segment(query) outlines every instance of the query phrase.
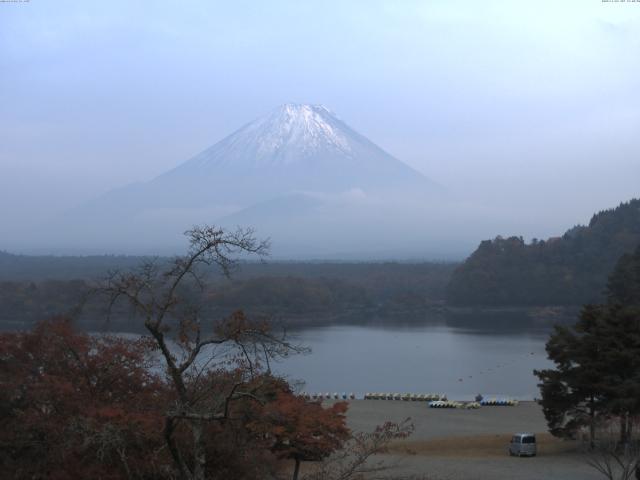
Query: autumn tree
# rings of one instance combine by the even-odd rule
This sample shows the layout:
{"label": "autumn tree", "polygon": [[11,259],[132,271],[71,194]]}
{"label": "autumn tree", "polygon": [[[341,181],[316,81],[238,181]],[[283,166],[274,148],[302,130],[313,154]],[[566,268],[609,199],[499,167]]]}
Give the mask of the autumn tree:
{"label": "autumn tree", "polygon": [[40,323],[32,332],[0,334],[0,470],[10,478],[43,478],[62,479],[89,478],[141,478],[161,475],[169,465],[161,452],[163,445],[159,405],[166,401],[163,381],[153,373],[149,342],[109,336],[92,336],[76,332],[69,320],[61,318]]}
{"label": "autumn tree", "polygon": [[291,459],[295,461],[293,476],[293,480],[297,480],[299,475],[301,461],[320,461],[341,448],[346,440],[350,437],[350,430],[347,428],[345,414],[349,405],[345,402],[337,402],[328,407],[323,407],[320,402],[310,401],[287,390],[279,391],[276,401],[269,403],[263,408],[261,418],[249,427],[272,441],[270,449],[277,454],[278,458]]}
{"label": "autumn tree", "polygon": [[[206,431],[212,423],[223,424],[228,421],[233,413],[232,404],[242,399],[262,403],[261,383],[254,382],[264,370],[268,371],[270,360],[297,350],[283,335],[277,336],[271,331],[267,322],[250,320],[240,310],[224,320],[204,318],[200,293],[206,289],[208,271],[215,266],[227,277],[237,264],[237,257],[247,254],[265,256],[269,245],[265,242],[257,241],[252,230],[243,228],[233,232],[206,226],[193,228],[186,233],[189,243],[188,254],[176,258],[167,266],[152,261],[145,263],[136,271],[114,273],[96,290],[108,296],[110,305],[114,306],[124,300],[136,317],[140,318],[159,351],[174,399],[165,412],[163,435],[180,477],[184,479],[202,480],[216,477],[216,472],[208,468]],[[184,427],[190,432],[190,443],[177,442],[177,436]],[[231,370],[235,373],[231,376],[224,373]]]}

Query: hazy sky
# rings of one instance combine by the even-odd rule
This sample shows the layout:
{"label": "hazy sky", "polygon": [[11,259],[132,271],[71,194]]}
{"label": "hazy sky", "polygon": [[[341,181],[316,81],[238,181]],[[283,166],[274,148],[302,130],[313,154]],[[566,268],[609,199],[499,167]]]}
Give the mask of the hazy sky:
{"label": "hazy sky", "polygon": [[640,3],[612,3],[599,0],[503,1],[227,1],[124,1],[80,2],[33,0],[25,3],[0,3],[0,228],[15,237],[27,223],[36,222],[115,187],[150,178],[182,162],[254,118],[286,102],[324,103],[346,122],[397,157],[475,203],[522,212],[518,220],[505,225],[503,234],[520,233],[542,237],[559,233],[575,222],[586,222],[592,212],[640,194]]}

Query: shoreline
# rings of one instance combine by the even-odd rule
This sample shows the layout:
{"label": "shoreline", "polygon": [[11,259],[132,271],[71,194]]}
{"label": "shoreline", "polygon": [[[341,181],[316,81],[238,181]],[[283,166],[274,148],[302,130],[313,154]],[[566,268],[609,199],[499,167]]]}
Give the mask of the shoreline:
{"label": "shoreline", "polygon": [[[581,307],[552,305],[546,306],[451,306],[441,304],[411,308],[357,307],[335,311],[317,311],[280,313],[259,309],[245,309],[249,316],[268,319],[275,328],[285,328],[292,331],[337,326],[386,327],[394,327],[442,325],[458,328],[484,329],[514,331],[521,329],[549,329],[556,324],[568,325],[574,323]],[[113,316],[107,325],[104,318],[88,317],[80,315],[75,320],[77,326],[84,331],[139,333],[145,332],[142,324],[135,319],[124,316]],[[0,331],[23,330],[31,328],[36,324],[36,320],[18,320],[10,318],[0,318]],[[235,309],[215,309],[208,314],[212,319],[224,318],[232,313]]]}

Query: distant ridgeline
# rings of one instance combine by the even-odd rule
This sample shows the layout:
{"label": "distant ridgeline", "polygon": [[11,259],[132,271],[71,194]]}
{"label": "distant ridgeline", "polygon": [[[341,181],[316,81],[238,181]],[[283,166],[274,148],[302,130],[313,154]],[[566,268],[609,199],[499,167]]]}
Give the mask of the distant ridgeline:
{"label": "distant ridgeline", "polygon": [[608,276],[621,256],[634,251],[640,243],[640,199],[634,199],[613,209],[602,211],[593,216],[588,226],[577,226],[569,230],[561,237],[551,238],[546,241],[533,240],[531,244],[526,244],[522,237],[498,238],[491,240],[483,241],[475,252],[455,270],[447,287],[446,295],[448,304],[460,306],[529,306],[552,305],[578,305],[602,301]]}
{"label": "distant ridgeline", "polygon": [[39,256],[19,255],[12,254],[4,251],[0,251],[0,281],[33,281],[54,279],[59,280],[70,280],[103,277],[108,271],[117,269],[132,268],[138,265],[144,260],[151,257],[115,255],[71,256],[63,256],[43,255]]}

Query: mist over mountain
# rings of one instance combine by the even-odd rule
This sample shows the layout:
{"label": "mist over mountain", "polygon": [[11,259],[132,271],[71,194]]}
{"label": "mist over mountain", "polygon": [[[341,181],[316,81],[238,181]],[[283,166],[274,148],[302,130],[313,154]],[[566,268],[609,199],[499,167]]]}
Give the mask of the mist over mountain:
{"label": "mist over mountain", "polygon": [[258,235],[272,238],[274,256],[290,258],[448,258],[464,256],[481,233],[473,230],[473,209],[458,207],[451,201],[445,188],[397,159],[351,128],[322,105],[285,104],[246,125],[189,160],[145,183],[136,183],[110,192],[69,213],[50,240],[57,245],[97,253],[167,253],[180,250],[182,232],[195,224],[217,224],[230,228],[240,225],[255,227]]}

